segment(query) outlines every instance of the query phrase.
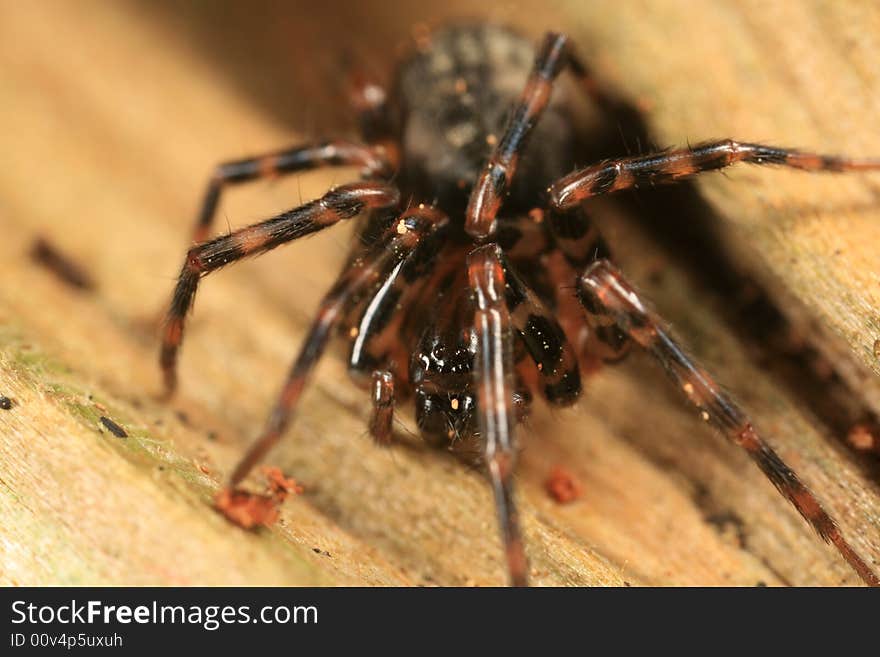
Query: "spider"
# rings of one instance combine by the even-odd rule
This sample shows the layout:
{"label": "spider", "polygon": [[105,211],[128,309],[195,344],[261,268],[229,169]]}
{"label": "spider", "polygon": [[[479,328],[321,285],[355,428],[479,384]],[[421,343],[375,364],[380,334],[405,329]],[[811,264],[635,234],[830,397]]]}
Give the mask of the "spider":
{"label": "spider", "polygon": [[[176,388],[176,364],[186,319],[202,277],[242,258],[257,255],[355,217],[364,216],[344,269],[323,300],[264,429],[232,472],[228,485],[233,491],[285,433],[309,378],[332,336],[342,334],[350,341],[348,366],[354,378],[373,390],[369,432],[378,445],[390,444],[395,404],[411,396],[420,433],[431,446],[451,448],[475,440],[492,486],[511,585],[527,585],[528,564],[514,496],[515,429],[536,394],[555,407],[573,404],[582,392],[581,372],[622,359],[634,345],[650,352],[699,414],[745,451],[821,537],[833,545],[865,582],[878,586],[880,579],[854,550],[812,492],[762,438],[746,414],[688,354],[642,296],[610,260],[609,250],[583,208],[592,197],[637,187],[671,183],[741,162],[835,172],[880,169],[880,160],[860,160],[728,140],[605,161],[574,169],[574,122],[565,97],[551,92],[560,73],[567,69],[600,110],[613,108],[614,97],[599,86],[564,34],[547,33],[536,53],[528,39],[504,27],[491,24],[452,25],[432,32],[399,68],[393,94],[367,79],[357,79],[353,96],[363,141],[334,140],[304,145],[220,165],[211,178],[163,328],[160,361],[168,394]],[[362,180],[333,188],[318,199],[225,235],[208,239],[221,193],[226,186],[324,166],[359,166]]]}

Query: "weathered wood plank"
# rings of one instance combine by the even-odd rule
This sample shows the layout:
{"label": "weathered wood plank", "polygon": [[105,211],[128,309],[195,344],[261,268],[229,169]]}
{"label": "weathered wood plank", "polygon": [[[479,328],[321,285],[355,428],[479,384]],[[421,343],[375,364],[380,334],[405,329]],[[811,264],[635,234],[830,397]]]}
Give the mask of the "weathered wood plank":
{"label": "weathered wood plank", "polygon": [[[306,486],[305,494],[285,504],[282,527],[255,535],[234,530],[209,510],[210,494],[255,431],[303,334],[309,315],[344,255],[345,231],[328,234],[212,277],[204,284],[183,355],[181,396],[170,406],[157,401],[156,343],[147,327],[167,299],[206,174],[217,159],[278,146],[299,138],[264,102],[270,97],[243,86],[184,18],[137,4],[96,4],[90,13],[61,2],[4,6],[0,30],[0,123],[12,162],[0,175],[0,222],[9,238],[0,245],[5,280],[0,290],[0,391],[19,402],[11,411],[0,411],[0,518],[0,580],[6,583],[502,583],[503,576],[489,492],[477,474],[444,457],[416,447],[377,451],[364,436],[366,394],[347,382],[340,359],[327,358],[290,436],[271,458]],[[756,584],[832,584],[858,581],[832,550],[824,548],[752,465],[693,418],[646,359],[638,357],[591,380],[584,405],[562,414],[539,413],[530,421],[520,480],[535,581],[546,584]],[[725,135],[862,152],[875,142],[838,127],[817,90],[799,122],[775,110],[799,61],[794,54],[765,68],[762,53],[799,51],[788,39],[811,44],[810,23],[771,38],[764,11],[747,5],[560,3],[557,24],[581,38],[603,76],[652,107],[650,123],[663,143]],[[869,259],[874,209],[867,180],[835,178],[824,182],[798,174],[750,170],[701,181],[700,188],[729,229],[722,235],[737,262],[759,269],[764,283],[832,330],[852,363],[870,366],[853,348],[868,338],[864,330],[876,292],[876,266]],[[600,218],[623,264],[754,414],[779,448],[832,508],[861,553],[876,562],[880,556],[880,495],[860,461],[847,452],[804,404],[757,363],[725,321],[720,302],[632,219],[605,205]],[[222,210],[235,226],[314,196],[345,172],[235,191]],[[74,293],[26,258],[29,243],[43,234],[87,267],[99,286],[93,294]],[[314,64],[319,71],[338,30],[375,14],[377,6],[359,5],[298,21],[295,10],[284,24],[306,44],[325,48]],[[586,488],[583,500],[561,508],[544,495],[542,480],[556,462],[568,465]],[[373,23],[365,47],[401,38],[423,10],[406,8]],[[869,100],[872,45],[862,39],[854,49],[863,65],[848,84]],[[826,93],[850,117],[869,116],[868,107],[830,89],[837,78],[821,77]],[[851,30],[837,13],[821,22],[839,47]],[[130,430],[126,440],[99,431],[98,416],[105,413]],[[526,10],[501,15],[540,31]],[[835,267],[812,287],[810,263]],[[296,76],[297,67],[288,60],[265,74]],[[828,240],[843,240],[844,257],[827,255]],[[220,43],[227,28],[220,14],[212,25]],[[846,301],[830,301],[829,289],[847,290]],[[798,247],[796,262],[780,256],[791,243]],[[740,89],[757,78],[753,101]],[[689,31],[669,43],[671,25]],[[832,11],[816,4],[808,15]]]}

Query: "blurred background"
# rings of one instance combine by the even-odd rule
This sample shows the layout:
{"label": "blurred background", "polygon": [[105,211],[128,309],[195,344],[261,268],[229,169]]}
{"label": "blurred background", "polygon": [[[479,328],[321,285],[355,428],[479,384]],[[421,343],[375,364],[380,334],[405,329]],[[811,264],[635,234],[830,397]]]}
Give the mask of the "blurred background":
{"label": "blurred background", "polygon": [[[181,395],[170,404],[160,402],[155,329],[171,291],[208,176],[218,162],[325,136],[354,134],[345,92],[345,63],[353,58],[389,83],[415,32],[453,19],[485,19],[511,24],[536,39],[550,29],[569,33],[600,80],[628,101],[627,113],[603,125],[584,107],[582,132],[597,152],[629,153],[726,137],[859,155],[880,154],[880,136],[874,128],[880,104],[880,8],[858,2],[486,2],[207,2],[66,2],[0,3],[0,264],[0,392],[16,402],[0,413],[0,582],[7,584],[501,584],[504,579],[490,496],[479,474],[408,439],[413,422],[405,410],[398,427],[405,446],[385,453],[373,448],[366,437],[367,395],[349,383],[339,357],[327,357],[290,436],[271,459],[306,488],[286,506],[280,526],[258,534],[242,533],[211,513],[210,498],[243,447],[256,434],[315,307],[347,252],[348,228],[340,228],[212,276],[202,286],[181,359]],[[851,448],[851,429],[863,425],[871,442],[880,401],[880,282],[875,249],[880,233],[876,176],[817,177],[747,167],[674,189],[595,203],[595,216],[621,263],[737,396],[836,514],[855,547],[868,559],[880,559],[880,509],[876,457]],[[590,380],[583,405],[555,414],[539,408],[529,423],[520,479],[534,578],[538,584],[852,584],[858,581],[836,554],[820,543],[745,457],[701,425],[646,358],[637,357]],[[354,173],[339,170],[257,184],[225,194],[216,228],[242,226],[315,197]],[[563,462],[586,491],[577,503],[560,507],[543,491],[547,474]],[[87,276],[85,289],[32,252],[39,239]],[[108,433],[103,416],[126,428],[125,440]]]}

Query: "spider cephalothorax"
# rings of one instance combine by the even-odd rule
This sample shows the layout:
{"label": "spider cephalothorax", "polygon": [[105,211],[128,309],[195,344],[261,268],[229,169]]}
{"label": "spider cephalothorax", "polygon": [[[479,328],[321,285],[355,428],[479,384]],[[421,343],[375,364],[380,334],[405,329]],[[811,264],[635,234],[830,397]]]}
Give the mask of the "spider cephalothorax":
{"label": "spider cephalothorax", "polygon": [[[551,95],[556,77],[567,68],[599,107],[606,110],[614,102],[593,79],[563,35],[548,33],[536,55],[526,39],[497,25],[475,24],[440,29],[401,66],[391,96],[371,82],[359,85],[355,96],[364,142],[338,140],[304,145],[219,166],[209,185],[194,235],[198,243],[187,254],[164,328],[161,361],[169,393],[176,385],[176,360],[184,325],[201,277],[233,261],[268,250],[359,215],[365,219],[342,273],[325,297],[265,429],[232,474],[229,486],[235,487],[283,435],[313,368],[333,335],[350,339],[349,367],[356,380],[371,382],[373,407],[369,430],[378,444],[389,444],[395,403],[413,398],[417,424],[429,444],[447,447],[477,441],[494,491],[511,583],[525,584],[528,568],[513,495],[516,424],[535,395],[554,405],[570,405],[581,395],[581,370],[622,358],[633,344],[652,353],[700,414],[746,452],[825,540],[832,543],[867,583],[879,584],[878,576],[850,546],[816,498],[759,435],[745,414],[680,346],[642,298],[609,261],[607,248],[581,207],[592,197],[638,186],[670,182],[740,162],[783,165],[811,171],[878,170],[880,162],[819,155],[730,140],[603,162],[572,172],[575,135],[564,95]],[[330,165],[361,167],[362,181],[334,188],[321,198],[261,222],[206,241],[222,188],[228,184]]]}

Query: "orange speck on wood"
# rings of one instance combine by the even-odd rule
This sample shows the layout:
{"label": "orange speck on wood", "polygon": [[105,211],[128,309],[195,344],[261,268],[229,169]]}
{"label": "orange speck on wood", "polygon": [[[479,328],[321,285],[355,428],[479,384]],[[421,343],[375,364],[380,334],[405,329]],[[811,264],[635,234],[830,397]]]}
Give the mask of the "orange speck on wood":
{"label": "orange speck on wood", "polygon": [[279,468],[273,467],[265,467],[263,473],[267,482],[266,494],[252,493],[244,490],[224,488],[215,496],[215,507],[231,522],[245,529],[253,529],[260,526],[271,526],[279,518],[279,509],[289,494],[300,494],[303,489],[292,479],[285,477]]}
{"label": "orange speck on wood", "polygon": [[861,451],[870,451],[875,450],[880,451],[880,442],[876,433],[876,429],[863,422],[852,425],[847,436],[847,442],[855,449]]}
{"label": "orange speck on wood", "polygon": [[302,493],[303,489],[294,479],[285,477],[280,468],[267,466],[263,468],[263,473],[267,481],[267,492],[279,499],[279,504],[284,501],[289,494],[298,494]]}
{"label": "orange speck on wood", "polygon": [[582,487],[569,471],[561,466],[555,466],[551,471],[544,484],[545,489],[552,498],[558,503],[563,504],[572,502],[580,498],[582,494]]}
{"label": "orange speck on wood", "polygon": [[270,526],[277,520],[279,512],[275,499],[271,496],[252,493],[246,491],[223,488],[215,498],[215,507],[233,523],[245,529],[251,529],[261,526]]}

